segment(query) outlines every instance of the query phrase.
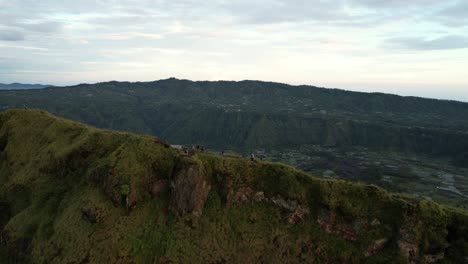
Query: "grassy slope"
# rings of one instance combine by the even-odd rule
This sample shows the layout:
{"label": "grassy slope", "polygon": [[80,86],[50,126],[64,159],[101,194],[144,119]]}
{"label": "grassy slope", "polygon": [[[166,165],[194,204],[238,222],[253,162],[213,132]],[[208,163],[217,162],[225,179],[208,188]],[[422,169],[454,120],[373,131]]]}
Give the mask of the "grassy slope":
{"label": "grassy slope", "polygon": [[[405,262],[409,259],[400,252],[399,244],[406,243],[419,248],[415,259],[422,261],[425,256],[443,254],[445,263],[460,263],[468,253],[468,216],[465,212],[428,202],[390,194],[375,187],[339,181],[320,180],[285,165],[259,162],[254,163],[235,157],[220,158],[210,154],[198,154],[189,158],[184,157],[155,138],[100,130],[58,118],[44,112],[28,110],[12,110],[0,115],[0,231],[0,262],[64,263],[146,263],[171,261],[199,263],[212,262],[265,262],[272,263],[305,262],[334,263],[347,261],[351,263]],[[194,163],[202,167],[201,174],[211,187],[201,218],[190,214],[176,216],[169,206],[173,190],[167,189],[153,197],[150,193],[153,185],[160,180],[172,181],[179,167]],[[230,192],[238,193],[247,188],[263,192],[268,199],[275,197],[298,202],[311,212],[299,224],[288,224],[285,220],[290,213],[270,202],[256,202],[251,199],[226,205],[226,179]],[[128,214],[119,200],[121,188],[129,185],[132,208]],[[364,257],[365,252],[374,242],[386,238],[386,244],[374,257]],[[347,241],[339,231],[341,226],[356,231],[357,241]],[[336,222],[330,221],[333,230],[329,233],[317,223],[336,213]],[[91,210],[95,219],[91,221],[83,214]]]}

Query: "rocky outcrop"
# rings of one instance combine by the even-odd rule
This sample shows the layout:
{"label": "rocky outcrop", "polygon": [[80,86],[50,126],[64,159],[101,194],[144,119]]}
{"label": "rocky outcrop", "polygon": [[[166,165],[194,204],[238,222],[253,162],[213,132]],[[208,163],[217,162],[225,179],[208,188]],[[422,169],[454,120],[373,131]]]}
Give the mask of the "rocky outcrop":
{"label": "rocky outcrop", "polygon": [[417,245],[407,241],[400,240],[399,242],[398,240],[398,246],[402,255],[408,260],[408,263],[417,263],[419,251]]}
{"label": "rocky outcrop", "polygon": [[258,202],[262,202],[267,200],[267,199],[264,194],[264,192],[260,191],[262,192],[256,192],[253,197],[254,201]]}
{"label": "rocky outcrop", "polygon": [[252,188],[248,187],[241,187],[235,192],[230,194],[228,198],[229,204],[233,202],[240,204],[242,204],[246,203],[252,199],[254,192]]}
{"label": "rocky outcrop", "polygon": [[[422,261],[422,263],[427,264],[435,263],[439,261],[444,259],[445,255],[444,253],[440,253],[436,255],[427,255],[423,256]],[[465,258],[465,261],[468,261],[468,258]]]}
{"label": "rocky outcrop", "polygon": [[264,192],[260,191],[261,192],[256,192],[250,187],[241,187],[237,190],[233,190],[232,186],[232,182],[229,177],[225,177],[223,183],[222,187],[221,192],[222,197],[225,204],[228,207],[233,204],[244,204],[250,201],[261,202],[269,200],[265,197]]}
{"label": "rocky outcrop", "polygon": [[290,212],[294,212],[298,205],[297,201],[293,200],[286,200],[281,197],[274,197],[270,199],[273,203],[281,208]]}
{"label": "rocky outcrop", "polygon": [[93,224],[98,223],[102,221],[102,209],[96,206],[90,201],[85,201],[81,203],[80,209],[84,219]]}
{"label": "rocky outcrop", "polygon": [[91,181],[95,184],[99,186],[100,188],[113,203],[116,206],[122,206],[122,199],[120,191],[120,177],[116,171],[106,166],[102,166],[104,167],[97,168],[95,172],[91,176]]}
{"label": "rocky outcrop", "polygon": [[172,189],[171,191],[170,208],[175,214],[180,216],[188,214],[192,214],[196,216],[201,216],[203,211],[204,206],[211,188],[211,185],[207,179],[203,165],[198,161],[185,159],[180,162],[175,171],[171,185]]}
{"label": "rocky outcrop", "polygon": [[169,185],[169,182],[166,180],[158,180],[152,184],[151,190],[151,194],[153,198],[158,196],[159,194],[160,193],[168,189]]}
{"label": "rocky outcrop", "polygon": [[356,221],[343,223],[338,221],[336,212],[333,210],[324,209],[322,213],[318,218],[317,222],[321,227],[323,229],[328,233],[337,235],[348,241],[354,241],[358,240],[358,235],[367,225],[366,221],[354,220]]}
{"label": "rocky outcrop", "polygon": [[300,205],[298,206],[297,206],[295,210],[288,216],[287,221],[288,224],[298,224],[304,221],[306,216],[309,214],[309,209],[306,208]]}
{"label": "rocky outcrop", "polygon": [[128,198],[127,200],[128,204],[126,205],[128,209],[132,209],[133,208],[137,205],[138,197],[138,190],[134,184],[131,184],[130,188],[130,192],[128,194]]}
{"label": "rocky outcrop", "polygon": [[371,245],[369,245],[365,253],[363,254],[367,257],[373,256],[382,251],[389,239],[383,238],[373,242]]}

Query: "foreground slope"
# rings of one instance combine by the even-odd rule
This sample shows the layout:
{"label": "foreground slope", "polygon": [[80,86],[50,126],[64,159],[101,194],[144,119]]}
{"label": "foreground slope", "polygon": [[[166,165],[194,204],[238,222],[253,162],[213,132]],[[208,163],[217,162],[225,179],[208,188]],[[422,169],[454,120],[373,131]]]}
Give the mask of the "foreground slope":
{"label": "foreground slope", "polygon": [[168,262],[201,263],[244,262],[289,263],[307,262],[316,263],[433,263],[462,263],[468,260],[468,213],[429,202],[390,194],[376,187],[339,181],[321,180],[287,166],[272,163],[252,162],[236,157],[219,157],[205,153],[196,153],[188,157],[155,138],[100,130],[55,117],[42,111],[24,110],[11,110],[0,115],[0,262],[15,263],[163,263]]}

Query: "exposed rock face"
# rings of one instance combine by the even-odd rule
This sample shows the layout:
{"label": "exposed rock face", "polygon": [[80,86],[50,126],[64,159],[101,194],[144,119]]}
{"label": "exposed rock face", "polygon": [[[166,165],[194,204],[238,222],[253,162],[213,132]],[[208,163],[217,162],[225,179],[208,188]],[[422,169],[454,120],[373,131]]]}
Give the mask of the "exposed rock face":
{"label": "exposed rock face", "polygon": [[262,202],[266,200],[264,193],[265,192],[256,192],[253,198],[254,200],[254,201],[258,202]]}
{"label": "exposed rock face", "polygon": [[368,247],[364,255],[367,257],[373,256],[380,252],[385,246],[388,241],[388,240],[384,238],[375,241]]}
{"label": "exposed rock face", "polygon": [[[439,253],[441,254],[433,255],[425,255],[422,260],[422,263],[427,263],[427,264],[439,262],[437,261],[444,259],[445,255],[444,253]],[[468,260],[468,259],[465,259],[465,261]]]}
{"label": "exposed rock face", "polygon": [[207,199],[211,187],[210,183],[206,180],[204,168],[200,162],[184,160],[177,166],[173,179],[172,190],[170,204],[170,209],[176,214],[181,216],[190,213],[196,216],[202,216],[203,208]]}
{"label": "exposed rock face", "polygon": [[107,167],[103,167],[97,170],[96,170],[94,174],[92,175],[91,180],[101,188],[104,192],[111,200],[115,206],[121,206],[122,202],[120,190],[120,179],[118,174],[114,170]]}
{"label": "exposed rock face", "polygon": [[137,203],[138,199],[138,189],[132,184],[130,188],[130,191],[128,195],[128,203],[127,205],[129,209],[135,207]]}
{"label": "exposed rock face", "polygon": [[152,184],[151,193],[152,197],[154,197],[158,196],[159,193],[165,190],[169,187],[168,181],[166,180],[158,180]]}
{"label": "exposed rock face", "polygon": [[307,214],[308,216],[310,210],[300,205],[298,206],[297,206],[293,213],[290,214],[287,220],[288,224],[298,224],[304,221]]}
{"label": "exposed rock face", "polygon": [[362,227],[366,226],[366,223],[357,222],[349,223],[339,223],[336,218],[336,212],[332,210],[324,210],[324,213],[319,217],[317,221],[322,228],[329,234],[335,234],[341,237],[346,240],[351,241],[357,241],[359,232]]}
{"label": "exposed rock face", "polygon": [[298,206],[298,205],[297,201],[291,200],[286,200],[281,197],[274,197],[270,199],[273,203],[281,208],[290,212],[294,212]]}
{"label": "exposed rock face", "polygon": [[233,189],[232,185],[233,186],[232,180],[230,175],[224,175],[222,182],[222,185],[220,193],[221,193],[221,199],[225,206],[229,207],[232,201],[232,197],[234,193]]}
{"label": "exposed rock face", "polygon": [[82,203],[80,209],[84,218],[89,222],[95,224],[93,223],[98,223],[102,221],[101,209],[95,206],[89,201],[86,201]]}
{"label": "exposed rock face", "polygon": [[239,189],[233,194],[232,194],[230,198],[228,198],[228,201],[242,204],[247,203],[252,198],[254,191],[249,187],[243,187]]}
{"label": "exposed rock face", "polygon": [[379,219],[375,218],[371,223],[371,226],[374,227],[379,226],[381,223]]}
{"label": "exposed rock face", "polygon": [[418,250],[419,252],[417,245],[414,244],[407,241],[404,241],[400,240],[399,242],[398,240],[398,245],[401,252],[405,257],[408,261],[408,263],[417,263],[418,255]]}
{"label": "exposed rock face", "polygon": [[404,227],[400,228],[398,246],[402,255],[405,257],[408,263],[419,263],[419,249],[417,243],[415,243],[416,239],[415,236],[411,230],[411,227],[405,226],[407,227]]}
{"label": "exposed rock face", "polygon": [[[308,210],[307,206],[301,205],[295,200],[291,200],[291,199],[286,200],[278,195],[278,197],[274,197],[270,199],[269,200],[274,204],[279,207],[283,210],[289,213],[285,221],[289,224],[298,224],[304,221],[306,216],[310,213],[309,208]],[[262,201],[268,200],[269,199],[263,198]],[[263,195],[263,192],[260,193]],[[260,194],[257,196],[261,196]]]}
{"label": "exposed rock face", "polygon": [[226,206],[228,207],[234,203],[237,204],[244,204],[253,201],[259,203],[265,202],[272,203],[278,207],[283,211],[287,213],[286,222],[289,224],[298,224],[304,221],[306,217],[310,212],[307,206],[301,205],[296,201],[289,199],[287,200],[279,196],[271,198],[266,197],[264,191],[259,191],[255,192],[251,187],[242,187],[236,190],[232,190],[232,183],[229,177],[224,177],[223,186],[221,192]]}

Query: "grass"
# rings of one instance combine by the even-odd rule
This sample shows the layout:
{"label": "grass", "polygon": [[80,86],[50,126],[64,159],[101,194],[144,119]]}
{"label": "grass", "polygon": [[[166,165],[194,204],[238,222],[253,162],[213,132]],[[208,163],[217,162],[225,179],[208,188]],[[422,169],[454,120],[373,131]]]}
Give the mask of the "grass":
{"label": "grass", "polygon": [[[200,153],[186,159],[177,150],[172,149],[156,138],[101,130],[55,117],[45,112],[32,110],[14,110],[0,114],[0,142],[6,142],[0,156],[0,227],[8,239],[0,244],[0,258],[1,262],[61,263],[78,262],[107,263],[148,263],[169,261],[187,263],[225,262],[312,263],[386,263],[404,259],[399,252],[398,241],[406,237],[420,249],[420,256],[445,252],[446,263],[455,263],[468,254],[468,216],[466,211],[447,207],[401,195],[390,194],[377,187],[337,180],[322,180],[288,166],[269,162],[253,162],[234,156],[219,157],[209,153]],[[203,165],[204,179],[212,186],[201,217],[190,215],[176,217],[169,209],[171,190],[164,190],[154,197],[150,194],[153,184],[161,179],[171,181],[178,164],[185,164],[187,159]],[[229,188],[234,193],[242,188],[250,188],[255,192],[263,191],[267,198],[277,197],[296,201],[310,210],[303,222],[293,225],[287,224],[286,219],[289,213],[272,203],[249,200],[242,204],[234,203],[227,207],[223,201],[225,184],[228,180],[232,183]],[[335,229],[341,226],[353,226],[357,228],[357,240],[351,243],[336,233],[329,234],[318,224],[318,220],[332,213],[336,213]],[[369,245],[383,237],[389,241],[383,250],[373,257],[366,258],[364,254]],[[96,224],[87,220],[83,212],[83,203],[97,218]],[[133,202],[131,210],[127,213],[121,200],[123,194]],[[375,226],[369,225],[376,218],[381,223]],[[403,228],[409,234],[401,234]]]}

